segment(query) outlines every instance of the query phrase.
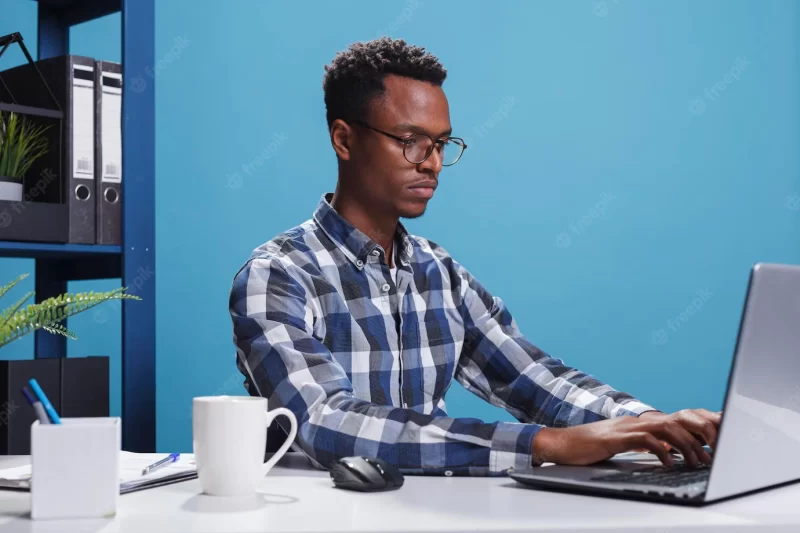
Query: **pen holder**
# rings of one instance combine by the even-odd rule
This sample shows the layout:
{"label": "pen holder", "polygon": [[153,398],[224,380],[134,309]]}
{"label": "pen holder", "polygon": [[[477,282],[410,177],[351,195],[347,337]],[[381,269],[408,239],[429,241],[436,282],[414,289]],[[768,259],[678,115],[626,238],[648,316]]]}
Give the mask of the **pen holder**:
{"label": "pen holder", "polygon": [[120,418],[115,417],[93,417],[89,418],[61,418],[61,424],[41,424],[37,421],[31,425],[31,519],[90,518],[109,518],[116,514],[120,489],[119,470],[121,442]]}

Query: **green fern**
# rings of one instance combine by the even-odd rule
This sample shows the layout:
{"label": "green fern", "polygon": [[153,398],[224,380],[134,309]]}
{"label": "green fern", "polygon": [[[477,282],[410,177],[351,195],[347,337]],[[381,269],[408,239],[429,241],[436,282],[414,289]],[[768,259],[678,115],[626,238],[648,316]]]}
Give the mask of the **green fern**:
{"label": "green fern", "polygon": [[56,334],[60,334],[71,339],[76,340],[78,336],[73,332],[64,326],[60,324],[56,324],[52,326],[43,326],[42,329],[51,333]]}
{"label": "green fern", "polygon": [[[110,300],[121,300],[125,299],[142,300],[138,296],[126,294],[124,287],[105,292],[97,292],[67,293],[54,297],[48,298],[40,302],[23,307],[24,303],[33,296],[33,292],[28,293],[0,314],[0,347],[16,340],[36,330],[41,329],[53,334],[59,334],[71,339],[78,339],[75,334],[60,323],[69,318]],[[24,274],[0,289],[0,298],[28,275]]]}
{"label": "green fern", "polygon": [[0,289],[0,299],[15,286],[21,281],[28,277],[30,275],[26,273],[20,275],[14,280],[10,282],[6,285]]}
{"label": "green fern", "polygon": [[8,323],[10,317],[14,315],[22,306],[28,300],[34,295],[34,291],[30,291],[13,305],[2,312],[2,315],[0,315],[0,328]]}

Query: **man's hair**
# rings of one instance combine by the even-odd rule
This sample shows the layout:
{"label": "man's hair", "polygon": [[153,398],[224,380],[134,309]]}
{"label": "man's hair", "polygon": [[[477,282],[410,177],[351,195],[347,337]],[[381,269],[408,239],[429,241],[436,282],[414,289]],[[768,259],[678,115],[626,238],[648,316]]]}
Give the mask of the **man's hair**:
{"label": "man's hair", "polygon": [[352,44],[344,51],[338,53],[330,64],[325,66],[325,73],[323,83],[324,97],[328,127],[337,119],[350,120],[364,120],[368,103],[375,97],[383,94],[385,90],[383,81],[386,74],[395,74],[441,86],[448,74],[437,58],[421,47],[409,45],[403,40],[384,37],[367,42],[359,42]]}

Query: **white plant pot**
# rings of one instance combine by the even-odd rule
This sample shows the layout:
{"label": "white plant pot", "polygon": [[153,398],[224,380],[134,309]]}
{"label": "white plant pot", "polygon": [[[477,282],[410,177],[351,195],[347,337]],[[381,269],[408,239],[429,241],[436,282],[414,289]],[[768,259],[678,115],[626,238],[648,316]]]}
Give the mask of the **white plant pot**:
{"label": "white plant pot", "polygon": [[22,201],[22,196],[23,188],[21,183],[2,181],[0,178],[0,200],[13,201]]}

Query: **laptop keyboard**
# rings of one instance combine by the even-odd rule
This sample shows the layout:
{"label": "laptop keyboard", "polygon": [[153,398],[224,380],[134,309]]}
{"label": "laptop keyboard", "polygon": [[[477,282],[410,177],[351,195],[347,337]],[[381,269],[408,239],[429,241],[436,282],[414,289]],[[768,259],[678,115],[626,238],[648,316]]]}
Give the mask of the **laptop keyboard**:
{"label": "laptop keyboard", "polygon": [[593,477],[591,481],[630,483],[663,486],[668,487],[679,487],[708,481],[710,467],[706,465],[695,467],[682,464],[669,466],[657,466]]}

